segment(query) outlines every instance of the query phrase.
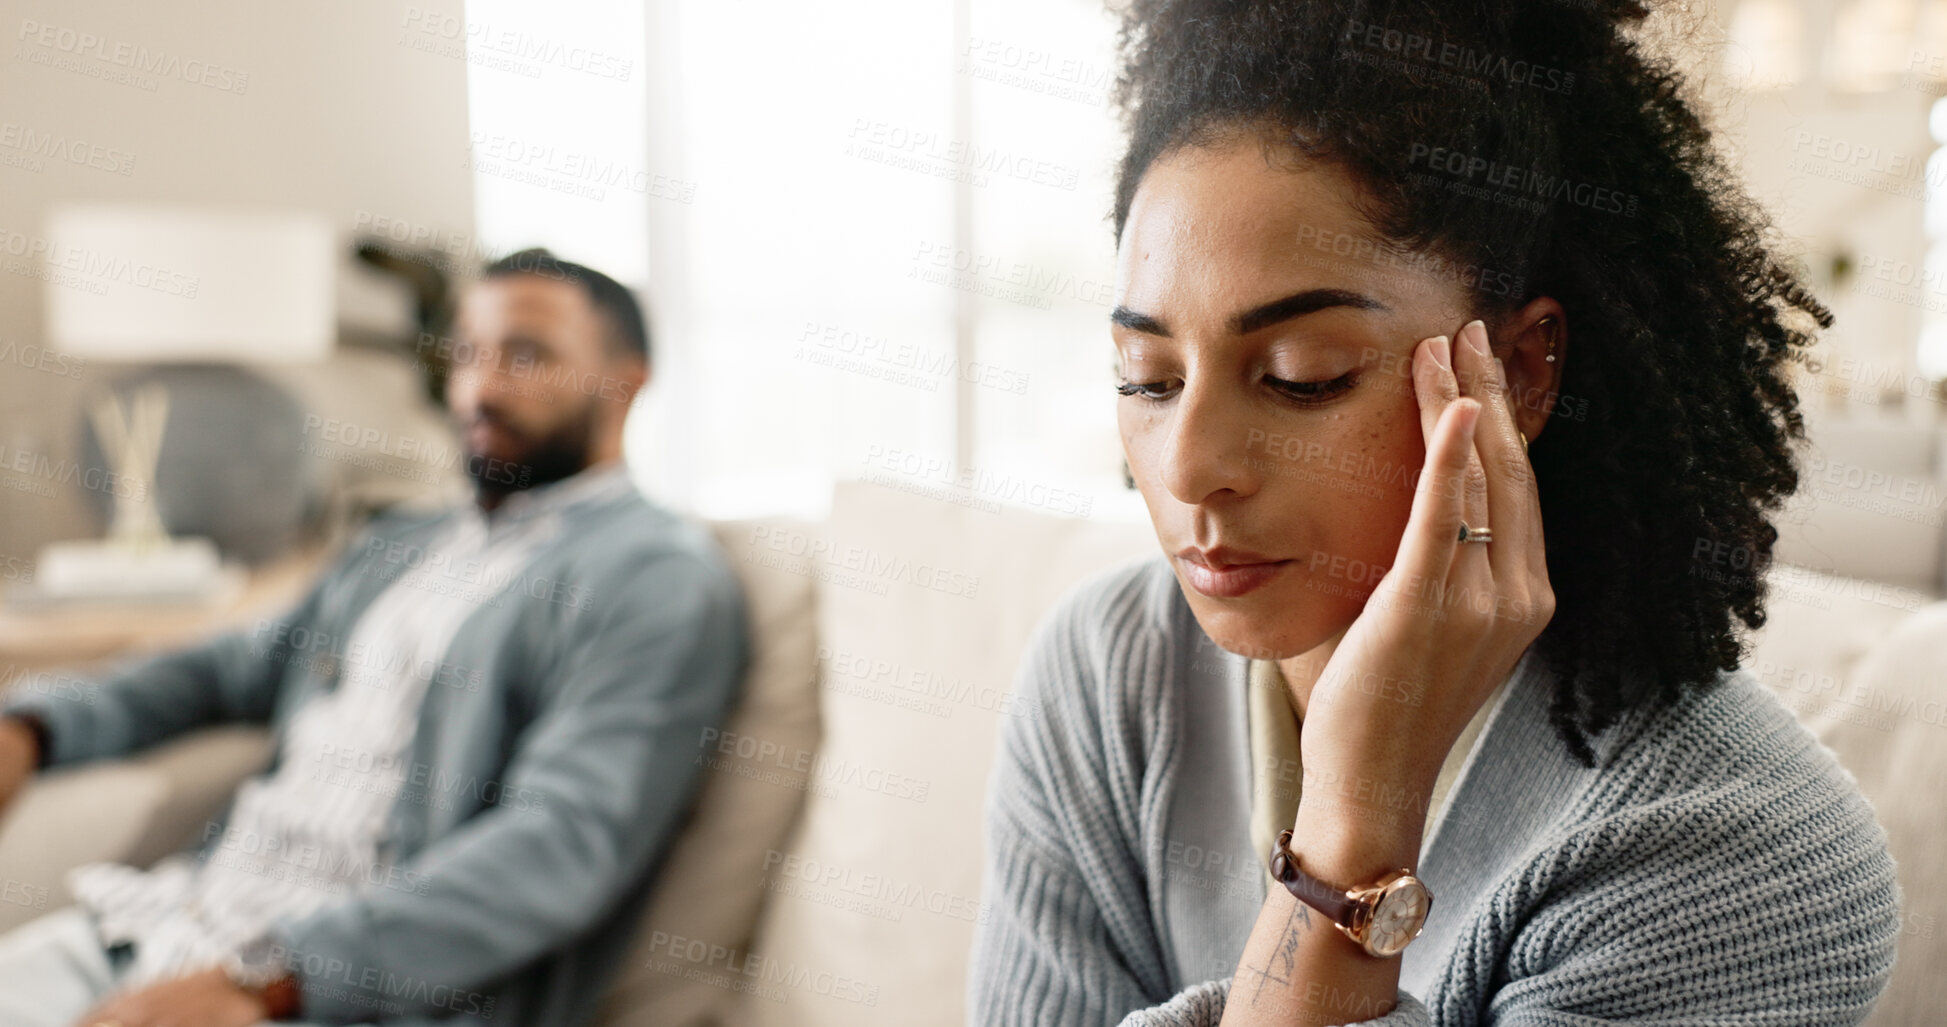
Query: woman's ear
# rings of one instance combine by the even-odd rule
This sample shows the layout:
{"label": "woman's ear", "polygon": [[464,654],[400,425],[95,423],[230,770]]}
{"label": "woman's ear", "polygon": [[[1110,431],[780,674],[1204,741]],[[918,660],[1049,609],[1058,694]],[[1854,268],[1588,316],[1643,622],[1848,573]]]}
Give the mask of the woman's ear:
{"label": "woman's ear", "polygon": [[1562,373],[1568,354],[1568,325],[1565,311],[1553,297],[1542,296],[1530,301],[1506,320],[1491,347],[1507,368],[1510,399],[1517,426],[1530,443],[1540,435],[1556,405]]}

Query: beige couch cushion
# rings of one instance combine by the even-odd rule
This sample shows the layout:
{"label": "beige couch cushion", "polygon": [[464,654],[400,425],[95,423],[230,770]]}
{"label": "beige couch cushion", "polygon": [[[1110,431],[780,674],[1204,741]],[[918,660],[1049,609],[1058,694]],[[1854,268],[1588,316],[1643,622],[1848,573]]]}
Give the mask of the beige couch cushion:
{"label": "beige couch cushion", "polygon": [[1931,600],[1928,596],[1906,588],[1840,576],[1782,563],[1774,565],[1767,576],[1767,623],[1754,635],[1752,649],[1742,666],[1770,687],[1802,720],[1822,707],[1821,696],[1849,678],[1857,664],[1899,624]]}
{"label": "beige couch cushion", "polygon": [[756,883],[767,897],[741,1022],[759,1025],[947,1025],[961,1023],[967,958],[980,907],[984,791],[1000,717],[1034,713],[1013,705],[1015,674],[1030,631],[1055,600],[1089,572],[1157,550],[1148,524],[1109,524],[1037,513],[990,513],[867,484],[840,486],[829,526],[783,542],[786,551],[816,551],[820,570],[820,693],[826,728],[802,822]]}
{"label": "beige couch cushion", "polygon": [[1806,700],[1813,709],[1800,717],[1855,776],[1886,830],[1903,896],[1904,923],[1893,978],[1868,1022],[1872,1027],[1947,1022],[1947,908],[1947,849],[1942,848],[1943,795],[1947,795],[1947,603],[1936,603],[1906,617],[1845,676]]}
{"label": "beige couch cushion", "polygon": [[54,770],[36,779],[0,817],[0,933],[71,901],[62,878],[68,869],[83,862],[116,861],[143,866],[200,839],[201,827],[226,807],[238,782],[261,769],[269,757],[268,733],[253,727],[221,727],[194,733],[126,759]]}
{"label": "beige couch cushion", "polygon": [[1886,831],[1903,893],[1905,921],[1893,978],[1867,1023],[1873,1027],[1947,1022],[1947,985],[1938,971],[1947,961],[1947,852],[1940,847],[1942,817],[1939,799],[1947,787],[1947,603],[1928,603],[1927,597],[1907,589],[1779,565],[1770,576],[1769,618],[1744,666],[1767,684],[1856,779]]}
{"label": "beige couch cushion", "polygon": [[780,846],[800,808],[819,729],[815,690],[815,592],[810,559],[765,547],[764,539],[806,532],[802,524],[725,522],[712,525],[744,588],[750,614],[752,662],[739,703],[723,729],[698,740],[696,759],[702,773],[695,808],[664,862],[636,940],[597,1020],[604,1027],[696,1027],[723,1022],[726,1006],[737,994],[740,964],[765,894],[753,884],[762,878],[766,857]]}

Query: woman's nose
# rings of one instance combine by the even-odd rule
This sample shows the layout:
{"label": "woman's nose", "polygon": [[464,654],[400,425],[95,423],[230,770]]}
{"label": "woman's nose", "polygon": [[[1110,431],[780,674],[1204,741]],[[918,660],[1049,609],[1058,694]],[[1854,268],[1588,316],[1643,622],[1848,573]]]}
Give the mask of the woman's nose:
{"label": "woman's nose", "polygon": [[1201,505],[1226,490],[1241,496],[1253,494],[1259,485],[1261,468],[1249,453],[1250,428],[1238,397],[1217,395],[1212,389],[1187,383],[1176,404],[1161,453],[1161,480],[1172,496],[1184,504]]}

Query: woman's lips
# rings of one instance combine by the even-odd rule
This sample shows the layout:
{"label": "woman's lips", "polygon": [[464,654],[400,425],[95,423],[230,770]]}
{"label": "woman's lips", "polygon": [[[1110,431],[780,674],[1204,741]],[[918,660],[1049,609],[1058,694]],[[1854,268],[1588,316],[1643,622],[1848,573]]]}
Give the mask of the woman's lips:
{"label": "woman's lips", "polygon": [[1239,557],[1188,549],[1178,554],[1186,582],[1199,593],[1214,598],[1238,598],[1267,584],[1294,561],[1288,560],[1264,560],[1254,557]]}

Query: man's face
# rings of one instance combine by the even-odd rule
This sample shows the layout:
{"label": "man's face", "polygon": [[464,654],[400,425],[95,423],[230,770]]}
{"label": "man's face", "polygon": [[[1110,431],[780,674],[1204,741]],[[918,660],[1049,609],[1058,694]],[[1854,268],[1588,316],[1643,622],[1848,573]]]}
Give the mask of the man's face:
{"label": "man's face", "polygon": [[640,361],[616,357],[608,340],[610,328],[578,284],[531,273],[492,278],[475,285],[463,299],[455,326],[454,356],[446,396],[468,454],[468,471],[483,493],[505,493],[566,478],[591,464],[606,441],[611,443],[644,372]]}

